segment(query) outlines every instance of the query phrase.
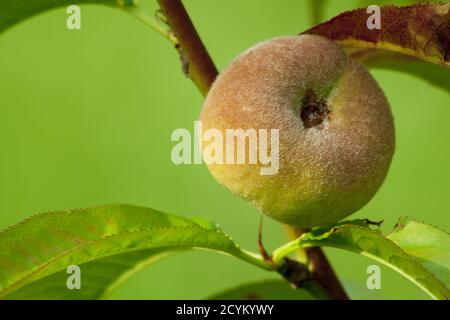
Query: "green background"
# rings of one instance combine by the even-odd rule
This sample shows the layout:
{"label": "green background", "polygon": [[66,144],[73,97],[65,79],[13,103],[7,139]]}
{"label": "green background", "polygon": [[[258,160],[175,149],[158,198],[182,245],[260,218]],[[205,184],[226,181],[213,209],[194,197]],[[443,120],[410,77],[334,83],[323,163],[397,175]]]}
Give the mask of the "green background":
{"label": "green background", "polygon": [[[67,14],[64,9],[55,10],[31,19],[9,30],[0,37],[0,222],[1,229],[39,212],[112,203],[127,203],[147,206],[183,216],[204,216],[219,222],[227,233],[246,248],[256,250],[259,217],[257,211],[216,182],[203,165],[174,166],[169,156],[174,143],[170,141],[171,132],[177,128],[192,129],[202,104],[202,97],[192,83],[181,74],[179,59],[171,43],[126,13],[111,8],[87,5],[82,7],[82,30],[69,31],[66,27]],[[390,172],[384,185],[371,202],[352,218],[384,219],[383,231],[390,231],[399,216],[408,215],[450,231],[450,130],[448,126],[450,118],[449,94],[409,75],[388,71],[375,70],[373,74],[381,85],[391,103],[396,122],[397,148]],[[295,34],[311,26],[307,1],[303,0],[189,0],[185,4],[216,64],[220,70],[236,55],[259,41],[275,36]],[[169,258],[136,275],[115,293],[113,298],[158,299],[197,299],[245,282],[277,277],[235,259],[202,251],[194,251]],[[393,271],[382,267],[382,290],[366,290],[366,268],[375,262],[357,255],[331,249],[326,251],[339,275],[351,292],[362,298],[386,298],[417,299],[428,298],[417,287]],[[286,236],[278,223],[265,219],[264,242],[271,250],[286,241]],[[329,18],[346,9],[354,8],[357,1],[330,1],[324,17]],[[152,15],[156,7],[155,0],[142,0],[147,11]]]}

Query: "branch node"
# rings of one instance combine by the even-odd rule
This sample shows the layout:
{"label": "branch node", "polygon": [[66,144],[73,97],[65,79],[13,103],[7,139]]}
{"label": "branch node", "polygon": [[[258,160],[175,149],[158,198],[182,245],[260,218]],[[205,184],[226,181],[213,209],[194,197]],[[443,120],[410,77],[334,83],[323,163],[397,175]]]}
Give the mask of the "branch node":
{"label": "branch node", "polygon": [[184,53],[182,48],[179,44],[175,44],[175,48],[179,54],[179,56],[181,64],[183,74],[187,77],[191,79],[189,67],[190,67],[189,60],[185,54]]}
{"label": "branch node", "polygon": [[314,280],[310,272],[309,271],[307,266],[295,260],[285,257],[284,259],[284,263],[278,271],[279,274],[289,282],[294,289],[298,289],[303,288],[306,282]]}

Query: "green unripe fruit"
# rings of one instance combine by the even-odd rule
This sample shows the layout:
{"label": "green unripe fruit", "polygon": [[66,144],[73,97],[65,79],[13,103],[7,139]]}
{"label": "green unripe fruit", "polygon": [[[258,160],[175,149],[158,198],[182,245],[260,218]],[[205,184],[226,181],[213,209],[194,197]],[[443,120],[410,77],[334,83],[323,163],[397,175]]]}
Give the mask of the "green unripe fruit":
{"label": "green unripe fruit", "polygon": [[393,120],[389,105],[380,87],[364,67],[350,58],[334,43],[324,38],[311,35],[302,35],[268,40],[249,49],[232,61],[214,83],[205,101],[200,118],[204,131],[214,127],[226,135],[226,129],[279,129],[279,172],[274,175],[261,175],[262,164],[209,164],[208,168],[214,177],[233,192],[248,200],[264,213],[281,222],[306,227],[335,223],[363,207],[374,195],[386,177],[395,148],[395,137]]}

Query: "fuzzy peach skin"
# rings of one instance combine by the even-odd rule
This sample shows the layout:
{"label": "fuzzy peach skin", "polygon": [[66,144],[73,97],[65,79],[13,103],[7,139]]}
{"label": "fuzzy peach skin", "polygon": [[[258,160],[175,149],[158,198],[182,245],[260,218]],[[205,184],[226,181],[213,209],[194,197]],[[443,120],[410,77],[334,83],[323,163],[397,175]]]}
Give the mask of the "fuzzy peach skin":
{"label": "fuzzy peach skin", "polygon": [[[234,59],[215,81],[204,103],[200,117],[204,131],[213,128],[220,130],[225,138],[225,129],[279,129],[279,172],[274,175],[261,175],[262,164],[208,164],[209,171],[216,179],[234,193],[246,199],[267,215],[283,223],[305,227],[311,227],[334,223],[359,210],[374,196],[386,177],[395,148],[395,136],[393,119],[387,99],[377,83],[362,65],[348,57],[336,44],[322,37],[310,35],[273,38],[249,49]],[[308,95],[313,94],[328,110],[321,123],[307,126],[301,115]],[[210,142],[204,140],[203,148]],[[318,114],[308,114],[314,118]]]}

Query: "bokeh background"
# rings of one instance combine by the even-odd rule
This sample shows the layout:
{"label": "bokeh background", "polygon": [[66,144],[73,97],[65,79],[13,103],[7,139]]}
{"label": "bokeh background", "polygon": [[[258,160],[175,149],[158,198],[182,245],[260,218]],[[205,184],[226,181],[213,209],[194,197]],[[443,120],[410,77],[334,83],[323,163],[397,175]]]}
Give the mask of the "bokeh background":
{"label": "bokeh background", "polygon": [[[226,232],[245,248],[256,250],[259,217],[257,211],[217,183],[203,165],[175,166],[171,161],[170,154],[174,143],[170,141],[171,132],[178,127],[192,129],[202,104],[202,98],[196,88],[181,72],[178,55],[165,39],[126,13],[110,8],[86,4],[82,9],[82,30],[74,31],[67,30],[65,9],[59,9],[37,16],[7,31],[0,38],[0,230],[34,214],[47,211],[114,203],[137,204],[184,216],[200,215],[218,221]],[[408,215],[450,231],[450,127],[450,94],[410,75],[389,71],[376,70],[372,72],[380,83],[392,105],[397,131],[397,149],[390,172],[384,185],[372,201],[352,218],[385,219],[382,229],[386,232],[391,230],[399,216]],[[311,26],[307,0],[186,0],[185,4],[219,70],[235,56],[257,42],[275,36],[296,34]],[[202,251],[193,251],[163,260],[135,276],[114,294],[113,299],[200,299],[227,288],[251,281],[276,278],[275,274],[264,272],[233,258]],[[382,266],[382,289],[375,292],[366,288],[366,268],[375,262],[363,257],[335,249],[326,249],[327,253],[339,275],[351,291],[363,298],[427,299],[426,295],[403,277]],[[266,218],[264,229],[264,242],[271,250],[286,241],[281,225]],[[324,18],[330,18],[343,10],[355,8],[358,1],[331,0],[326,8]],[[151,15],[156,9],[155,0],[141,0]]]}

